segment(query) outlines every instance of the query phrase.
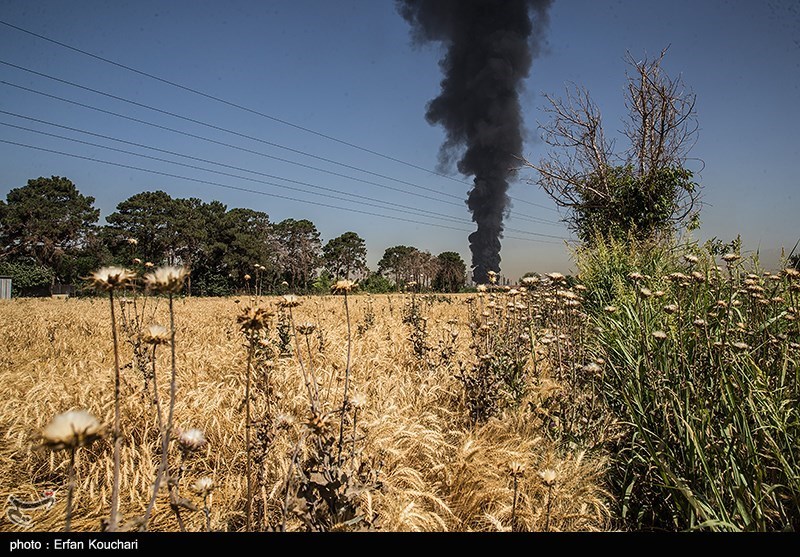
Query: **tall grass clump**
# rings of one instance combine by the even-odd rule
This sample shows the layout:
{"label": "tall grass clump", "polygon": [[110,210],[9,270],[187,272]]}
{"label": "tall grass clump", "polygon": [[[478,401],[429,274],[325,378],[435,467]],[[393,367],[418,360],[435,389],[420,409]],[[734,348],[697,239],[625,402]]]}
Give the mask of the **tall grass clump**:
{"label": "tall grass clump", "polygon": [[774,273],[760,270],[756,257],[745,261],[738,253],[728,253],[716,260],[710,251],[691,244],[678,249],[665,245],[625,244],[611,240],[576,252],[580,275],[596,302],[590,313],[597,332],[593,350],[604,362],[602,388],[606,404],[628,428],[613,451],[617,456],[611,477],[619,502],[618,515],[627,527],[641,529],[690,529],[771,531],[800,528],[800,419],[798,415],[800,339],[797,308],[800,273],[790,268]]}

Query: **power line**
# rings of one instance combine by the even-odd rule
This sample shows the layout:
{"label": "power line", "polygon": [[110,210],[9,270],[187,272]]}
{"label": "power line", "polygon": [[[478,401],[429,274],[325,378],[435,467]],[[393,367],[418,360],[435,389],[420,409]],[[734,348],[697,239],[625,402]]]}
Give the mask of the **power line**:
{"label": "power line", "polygon": [[[381,187],[389,187],[379,183],[347,175],[268,154],[214,139],[169,127],[104,109],[33,89],[6,81],[0,79],[0,83],[32,93],[91,110],[148,126],[208,142],[214,144],[290,164],[351,180]],[[420,194],[415,194],[437,202],[450,204],[461,207],[462,204],[431,197]],[[462,199],[457,196],[446,194],[420,185],[415,187],[441,195],[445,195],[458,199]]]}
{"label": "power line", "polygon": [[[340,162],[280,144],[232,130],[189,117],[155,107],[73,82],[17,65],[0,59],[1,64],[48,79],[109,98],[202,126],[256,142],[335,165],[353,170],[384,179],[415,187],[423,187],[416,184],[371,171],[352,165]],[[461,197],[442,192],[437,193],[461,200]]]}
{"label": "power line", "polygon": [[[1,125],[81,144],[101,148],[128,155],[136,156],[147,159],[234,178],[313,195],[349,202],[352,201],[337,195],[316,193],[290,186],[209,169],[198,166],[147,155],[46,132],[4,122],[0,122]],[[347,192],[341,192],[335,189],[299,181],[267,175],[271,177],[307,186],[312,188],[346,195],[357,198],[365,205],[428,218],[446,219],[459,224],[465,224],[464,220],[452,216],[385,201]],[[504,228],[508,231],[529,235],[557,238],[561,237],[511,228]],[[172,153],[177,156],[185,157],[213,165],[228,166],[205,159]],[[262,173],[236,167],[230,167],[235,169],[258,174]],[[400,208],[382,207],[383,204]],[[128,142],[114,139],[115,141]]]}
{"label": "power line", "polygon": [[[167,131],[250,153],[340,177],[407,194],[413,195],[463,208],[462,204],[434,198],[423,194],[414,193],[375,182],[347,175],[278,157],[202,136],[158,124],[82,103],[5,81],[0,79],[0,83],[36,94],[95,111]],[[462,199],[457,196],[441,192],[428,188],[399,180],[392,179],[410,186],[457,199]],[[514,215],[536,223],[559,224],[552,221],[524,215]],[[1,59],[0,63],[4,63]]]}
{"label": "power line", "polygon": [[[40,39],[95,59],[171,86],[247,112],[317,136],[373,155],[442,177],[455,182],[470,185],[468,181],[460,180],[439,172],[425,168],[335,137],[276,117],[265,113],[224,99],[155,75],[112,60],[103,57],[34,32],[12,24],[8,22],[0,20],[1,24]],[[508,196],[510,199],[548,210],[558,212],[557,210],[547,206]]]}
{"label": "power line", "polygon": [[[34,133],[103,149],[165,163],[172,164],[195,170],[209,172],[225,176],[254,182],[262,184],[291,190],[312,195],[318,195],[344,201],[352,201],[336,195],[320,194],[294,187],[225,172],[208,169],[198,166],[147,155],[68,137],[8,123],[0,121],[0,125],[14,128]],[[298,181],[286,179],[289,181],[315,188],[351,196],[360,199],[364,205],[385,209],[389,208],[371,202],[401,207],[393,210],[419,216],[429,216],[420,214],[421,212],[430,213],[432,217],[448,219],[461,224],[465,222],[461,219],[425,210],[412,210],[416,208],[390,202],[386,202],[372,198],[346,192],[339,192],[334,189]],[[203,159],[196,159],[209,164],[219,164]],[[246,172],[252,172],[245,169],[240,169]],[[185,156],[176,153],[177,156]]]}
{"label": "power line", "polygon": [[[209,185],[215,187],[245,192],[268,197],[272,197],[334,209],[347,211],[365,215],[423,225],[465,232],[470,232],[469,230],[443,225],[377,213],[346,207],[342,207],[320,202],[295,198],[278,194],[271,194],[258,190],[216,182],[188,177],[170,173],[99,159],[92,157],[29,145],[13,141],[0,139],[0,143],[8,144],[35,150],[74,158],[143,172],[173,178]],[[545,240],[539,240],[509,236],[504,238],[533,242],[556,244],[561,243]],[[552,237],[563,241],[567,238]]]}
{"label": "power line", "polygon": [[[0,59],[0,63],[19,70],[109,98],[202,126],[256,142],[335,165],[396,182],[415,187],[422,187],[416,184],[371,171],[307,152],[236,131],[173,112],[135,101],[110,93],[96,89],[15,64]],[[462,199],[458,196],[442,192],[436,193],[457,199]]]}
{"label": "power line", "polygon": [[[0,109],[0,113],[50,126],[157,152],[244,172],[268,178],[275,179],[334,193],[383,204],[412,210],[413,214],[428,213],[438,218],[442,218],[461,223],[465,223],[463,219],[428,210],[373,198],[310,183],[214,161],[117,138],[16,113]],[[150,157],[127,151],[106,146],[16,125],[0,122],[0,124],[31,132],[101,148],[134,155],[206,171],[258,182],[279,187],[285,187],[306,193],[311,193],[303,190],[265,181],[261,181],[226,173],[222,173],[155,157]],[[527,234],[531,232],[506,227],[506,230]],[[410,192],[387,186],[383,186],[389,189],[407,194]]]}

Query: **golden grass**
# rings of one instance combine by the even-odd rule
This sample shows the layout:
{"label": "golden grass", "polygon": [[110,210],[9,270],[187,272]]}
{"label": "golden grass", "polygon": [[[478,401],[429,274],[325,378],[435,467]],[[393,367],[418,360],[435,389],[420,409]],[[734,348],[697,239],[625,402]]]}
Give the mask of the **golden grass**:
{"label": "golden grass", "polygon": [[[359,447],[376,472],[382,488],[361,495],[361,510],[383,531],[510,530],[513,493],[510,463],[523,463],[526,470],[519,484],[517,523],[527,530],[544,530],[548,490],[537,473],[552,468],[558,473],[552,496],[550,530],[597,530],[609,528],[608,494],[602,489],[606,458],[579,452],[564,453],[539,435],[525,409],[507,412],[481,426],[471,427],[461,400],[462,386],[453,376],[458,360],[470,360],[466,307],[458,296],[425,308],[433,342],[452,327],[446,320],[458,320],[458,352],[452,365],[430,368],[417,362],[411,350],[408,327],[401,322],[402,296],[372,296],[376,323],[362,335],[355,334],[367,304],[367,296],[350,296],[353,337],[351,388],[366,397],[366,407],[358,413]],[[31,501],[44,489],[57,488],[56,504],[52,509],[30,511],[34,530],[61,530],[65,511],[67,456],[38,447],[37,434],[55,414],[71,408],[85,408],[109,425],[113,418],[113,359],[107,299],[15,300],[0,303],[0,481],[3,501],[10,495]],[[181,485],[188,486],[201,476],[210,475],[218,486],[212,496],[211,525],[214,530],[243,529],[245,500],[244,394],[246,347],[235,321],[241,306],[230,299],[182,299],[175,304],[178,381],[175,426],[202,428],[209,444],[191,460]],[[145,511],[158,463],[159,438],[152,405],[143,395],[143,378],[133,366],[122,369],[121,524]],[[256,482],[255,506],[267,509],[258,528],[277,525],[293,448],[308,415],[308,404],[297,358],[278,358],[271,374],[274,392],[280,393],[279,410],[293,417],[293,426],[278,435],[259,465],[262,482]],[[327,346],[320,354],[316,335],[311,335],[313,358],[323,400],[331,384],[326,410],[341,406],[347,339],[342,297],[308,297],[294,311],[295,322],[313,322],[323,330]],[[110,507],[112,441],[104,439],[79,452],[72,526],[75,530],[98,530]],[[149,527],[154,530],[178,530],[164,487]],[[163,405],[168,398],[169,347],[158,348],[158,379]],[[203,530],[204,518],[200,512],[184,512],[188,530]],[[169,324],[164,302],[156,310],[156,323]],[[121,343],[121,362],[131,362],[131,346]],[[3,516],[0,530],[19,530]],[[183,488],[182,493],[201,506],[202,500]],[[255,401],[254,416],[264,414],[263,404]],[[301,354],[308,365],[305,342],[301,336]]]}

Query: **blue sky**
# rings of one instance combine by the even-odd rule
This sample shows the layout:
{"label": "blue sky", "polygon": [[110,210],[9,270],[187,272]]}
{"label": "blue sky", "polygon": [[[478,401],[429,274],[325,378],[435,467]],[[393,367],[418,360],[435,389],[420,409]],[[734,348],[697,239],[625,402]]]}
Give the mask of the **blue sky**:
{"label": "blue sky", "polygon": [[[469,184],[403,165],[161,83],[0,25],[0,80],[241,148],[235,149],[83,108],[0,83],[0,110],[227,165],[226,169],[1,114],[2,122],[248,177],[250,181],[178,166],[0,125],[0,139],[173,174],[195,180],[167,177],[0,143],[0,196],[38,176],[67,175],[84,194],[93,196],[105,217],[118,203],[138,191],[162,189],[177,197],[193,196],[264,211],[273,219],[308,218],[318,226],[324,241],[351,229],[365,238],[373,268],[387,246],[408,244],[437,253],[453,249],[469,261],[467,234],[474,229],[464,201]],[[0,1],[0,20],[225,100],[428,169],[435,169],[442,131],[424,122],[425,105],[439,90],[439,47],[411,45],[407,26],[390,0],[329,0],[72,2]],[[670,46],[664,66],[672,75],[680,73],[696,94],[700,136],[691,156],[703,160],[693,168],[703,189],[702,227],[694,237],[730,239],[741,233],[746,249],[760,249],[770,263],[782,245],[790,249],[800,237],[797,171],[800,82],[800,9],[793,1],[620,1],[554,0],[543,55],[534,61],[522,104],[528,130],[524,153],[532,161],[544,155],[546,147],[538,138],[537,123],[544,118],[542,92],[560,94],[568,81],[587,87],[602,112],[608,135],[622,128],[625,52],[651,56]],[[514,204],[502,253],[502,273],[514,278],[527,271],[573,270],[564,242],[549,236],[570,238],[551,199],[527,181],[536,177],[524,170],[510,190]],[[233,134],[92,93],[11,67],[9,63],[241,134]],[[349,196],[342,200],[266,185],[264,180],[306,190],[298,181],[391,203],[391,207],[377,208]],[[389,187],[381,187],[269,158],[278,157]],[[363,211],[358,213],[279,198],[274,194]],[[260,195],[198,183],[197,179],[264,192]],[[334,164],[271,146],[266,141],[341,163]],[[458,229],[443,228],[377,217],[376,213]]]}

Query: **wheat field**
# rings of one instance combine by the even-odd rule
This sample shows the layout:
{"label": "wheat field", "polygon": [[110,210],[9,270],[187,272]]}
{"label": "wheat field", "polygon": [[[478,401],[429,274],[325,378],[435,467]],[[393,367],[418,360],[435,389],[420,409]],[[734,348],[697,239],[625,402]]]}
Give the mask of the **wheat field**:
{"label": "wheat field", "polygon": [[[471,360],[466,297],[438,296],[423,304],[430,353],[451,342],[451,353],[423,359],[415,355],[410,328],[401,317],[408,295],[349,296],[352,343],[350,388],[361,400],[353,435],[348,432],[349,456],[372,487],[354,491],[355,505],[370,529],[389,531],[605,530],[611,527],[609,496],[603,481],[608,463],[604,455],[560,448],[542,432],[541,423],[524,403],[475,426],[470,420],[463,399],[463,385],[455,378],[460,364]],[[30,511],[30,530],[58,530],[63,527],[68,458],[42,446],[40,432],[53,416],[70,409],[86,409],[108,426],[114,415],[114,366],[108,298],[87,299],[17,299],[0,303],[0,416],[2,420],[0,458],[2,496],[34,501],[47,488],[57,491],[53,508]],[[207,501],[208,523],[201,508],[204,500],[184,487],[183,494],[199,510],[182,512],[186,530],[240,531],[244,529],[246,496],[245,394],[248,345],[237,324],[237,314],[254,300],[246,298],[176,299],[174,307],[177,384],[174,426],[178,431],[196,427],[204,432],[208,444],[184,463],[181,482],[185,487],[204,475],[212,478],[216,487]],[[298,353],[306,369],[313,370],[324,410],[336,409],[342,402],[348,340],[343,296],[303,297],[292,313],[295,323],[313,323],[314,334],[294,334],[289,351],[253,368],[252,412],[257,441],[253,449],[253,529],[305,529],[298,513],[287,512],[288,486],[307,450],[301,441],[308,431],[309,405]],[[160,457],[160,436],[151,397],[145,394],[145,377],[134,360],[132,337],[120,326],[121,399],[120,526],[132,529],[147,507]],[[97,532],[108,517],[112,471],[112,442],[109,435],[77,452],[72,529]],[[148,528],[157,531],[179,530],[166,488],[161,490]],[[163,400],[169,395],[169,347],[156,351],[157,384]],[[150,298],[142,314],[146,322],[169,324],[166,299]],[[258,420],[276,421],[281,420],[266,442],[258,436]],[[557,388],[540,366],[538,388]],[[256,303],[274,309],[277,298],[263,297]],[[3,516],[2,531],[21,529]],[[542,472],[555,473],[555,481],[544,482]],[[536,398],[536,387],[526,396]]]}

